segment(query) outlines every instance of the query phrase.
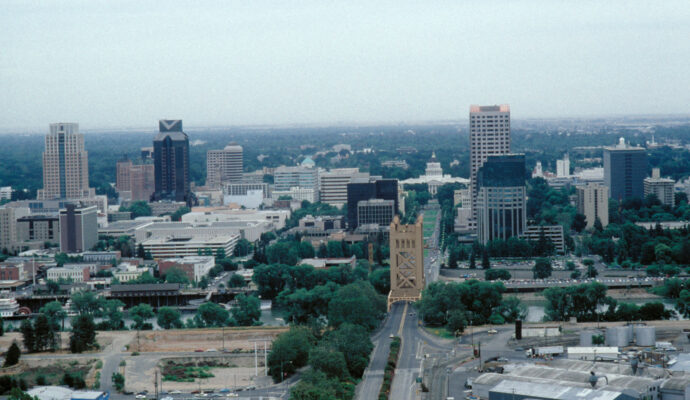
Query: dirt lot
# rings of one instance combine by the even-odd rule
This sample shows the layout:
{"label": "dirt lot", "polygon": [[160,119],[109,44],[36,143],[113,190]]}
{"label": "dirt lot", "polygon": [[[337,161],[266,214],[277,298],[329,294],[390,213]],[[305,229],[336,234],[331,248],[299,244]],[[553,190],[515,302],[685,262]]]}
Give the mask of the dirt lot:
{"label": "dirt lot", "polygon": [[244,351],[253,350],[254,343],[250,340],[265,339],[273,340],[278,334],[287,331],[288,327],[258,327],[254,328],[238,328],[214,329],[173,330],[165,331],[142,331],[137,339],[136,332],[129,346],[129,350],[144,352],[186,352],[200,350],[205,351],[211,349],[222,350],[224,343],[224,348],[229,350]]}
{"label": "dirt lot", "polygon": [[[250,385],[261,386],[270,383],[270,378],[265,376],[263,352],[259,352],[258,363],[258,369],[259,377],[255,376],[254,356],[250,354],[228,354],[211,356],[226,358],[228,367],[213,367],[206,370],[214,377],[196,379],[192,382],[178,382],[165,380],[161,381],[162,390],[168,391],[175,390],[187,391],[203,389],[211,389],[218,390],[224,388],[233,389],[237,387],[246,387]],[[150,391],[155,378],[156,371],[161,372],[160,366],[168,362],[169,358],[163,358],[159,360],[149,357],[135,356],[126,358],[125,377],[127,390],[138,391],[146,389]],[[206,354],[202,354],[194,360],[190,359],[184,359],[184,363],[202,363]]]}

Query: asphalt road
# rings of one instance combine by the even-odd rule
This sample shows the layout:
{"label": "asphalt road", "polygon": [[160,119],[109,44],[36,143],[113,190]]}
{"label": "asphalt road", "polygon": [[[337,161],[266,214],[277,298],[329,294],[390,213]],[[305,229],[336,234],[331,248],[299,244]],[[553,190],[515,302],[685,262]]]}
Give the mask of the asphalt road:
{"label": "asphalt road", "polygon": [[389,353],[391,340],[390,335],[397,335],[405,308],[404,303],[398,303],[393,305],[381,328],[371,337],[375,347],[372,353],[368,368],[366,369],[362,380],[357,387],[356,398],[364,400],[377,398],[383,381],[383,376]]}

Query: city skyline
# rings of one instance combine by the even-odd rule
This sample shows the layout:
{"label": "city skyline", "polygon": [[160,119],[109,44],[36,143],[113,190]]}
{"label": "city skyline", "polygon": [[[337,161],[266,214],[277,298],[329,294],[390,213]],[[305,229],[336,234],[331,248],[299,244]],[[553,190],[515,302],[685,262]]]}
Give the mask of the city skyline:
{"label": "city skyline", "polygon": [[468,104],[510,103],[517,118],[557,118],[626,115],[687,115],[689,77],[684,72],[689,49],[680,38],[688,37],[688,9],[683,2],[646,3],[639,0],[624,8],[615,3],[554,4],[537,0],[516,5],[505,1],[459,4],[438,2],[422,7],[408,3],[354,3],[327,5],[310,2],[290,7],[267,2],[253,4],[205,2],[194,6],[176,2],[140,4],[74,1],[57,5],[8,1],[0,20],[8,33],[0,40],[5,50],[0,60],[0,81],[7,90],[0,104],[6,112],[0,117],[3,130],[33,130],[55,120],[75,120],[94,129],[146,127],[156,120],[172,115],[205,126],[377,123],[463,120]]}

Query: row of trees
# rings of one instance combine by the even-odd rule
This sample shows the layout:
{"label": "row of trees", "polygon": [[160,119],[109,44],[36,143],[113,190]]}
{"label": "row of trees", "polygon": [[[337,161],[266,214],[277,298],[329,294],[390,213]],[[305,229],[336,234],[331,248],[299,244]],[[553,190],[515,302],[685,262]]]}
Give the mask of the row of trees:
{"label": "row of trees", "polygon": [[432,326],[443,326],[452,332],[462,332],[468,324],[479,325],[488,323],[495,324],[501,324],[523,318],[526,314],[526,309],[517,298],[512,296],[504,297],[502,293],[506,290],[502,284],[472,280],[460,283],[452,283],[434,282],[422,291],[422,299],[415,304],[420,316],[425,323]]}
{"label": "row of trees", "polygon": [[[385,312],[385,299],[369,281],[385,280],[387,269],[379,268],[369,275],[367,261],[361,261],[355,269],[348,266],[332,267],[324,270],[305,265],[268,264],[255,266],[253,280],[257,285],[262,298],[272,299],[291,324],[291,330],[281,335],[274,341],[268,360],[269,373],[276,382],[280,382],[301,367],[309,365],[310,369],[291,390],[291,399],[335,398],[350,399],[354,396],[354,387],[366,368],[373,345],[369,338],[370,332],[377,326]],[[385,289],[390,283],[378,282],[380,289]]]}
{"label": "row of trees", "polygon": [[547,319],[555,321],[564,321],[574,317],[580,322],[595,321],[623,321],[668,319],[674,316],[673,312],[666,310],[661,302],[648,302],[641,306],[630,303],[620,302],[606,295],[607,287],[599,282],[592,282],[561,288],[556,287],[544,290],[543,294],[547,302],[545,311]]}

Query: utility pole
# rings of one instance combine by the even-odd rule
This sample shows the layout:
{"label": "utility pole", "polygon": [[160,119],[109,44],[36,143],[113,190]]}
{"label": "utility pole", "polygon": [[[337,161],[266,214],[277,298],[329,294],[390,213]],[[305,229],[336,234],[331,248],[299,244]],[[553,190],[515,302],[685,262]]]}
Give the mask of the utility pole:
{"label": "utility pole", "polygon": [[222,328],[222,351],[224,352],[225,349],[224,344],[224,325]]}
{"label": "utility pole", "polygon": [[155,398],[157,400],[158,400],[158,370],[155,370],[154,386]]}
{"label": "utility pole", "polygon": [[254,345],[255,361],[255,376],[258,376],[258,365],[257,350],[257,346],[256,341],[254,341]]}
{"label": "utility pole", "polygon": [[267,341],[264,341],[264,361],[265,371],[265,375],[268,376],[268,372],[267,355]]}
{"label": "utility pole", "polygon": [[482,367],[481,347],[481,341],[479,341],[478,343],[478,347],[479,365],[479,372],[482,372],[483,368]]}

